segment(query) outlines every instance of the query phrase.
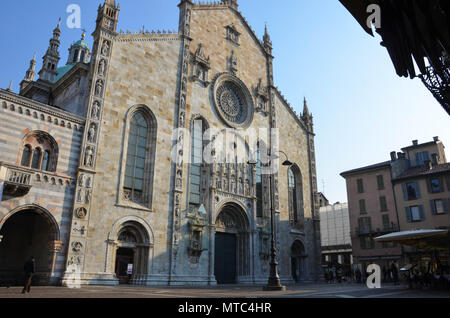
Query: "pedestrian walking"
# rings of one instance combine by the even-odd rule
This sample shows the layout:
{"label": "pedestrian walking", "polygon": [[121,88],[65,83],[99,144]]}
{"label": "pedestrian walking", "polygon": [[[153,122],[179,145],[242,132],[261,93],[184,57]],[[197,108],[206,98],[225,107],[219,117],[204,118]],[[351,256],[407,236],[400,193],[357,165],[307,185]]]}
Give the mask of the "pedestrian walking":
{"label": "pedestrian walking", "polygon": [[23,294],[26,292],[30,293],[31,284],[32,282],[32,278],[35,272],[35,259],[36,258],[32,257],[25,263],[24,267],[25,275],[25,280],[24,287],[22,291],[22,295]]}
{"label": "pedestrian walking", "polygon": [[399,280],[397,267],[396,267],[395,263],[396,262],[392,263],[391,269],[393,278],[394,285],[398,285],[398,282]]}

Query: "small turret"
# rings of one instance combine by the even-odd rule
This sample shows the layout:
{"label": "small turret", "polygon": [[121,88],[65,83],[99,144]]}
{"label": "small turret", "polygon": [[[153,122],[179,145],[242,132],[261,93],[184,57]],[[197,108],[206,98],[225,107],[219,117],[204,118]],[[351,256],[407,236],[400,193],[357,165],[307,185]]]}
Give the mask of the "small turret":
{"label": "small turret", "polygon": [[271,55],[272,53],[272,44],[270,36],[267,29],[267,23],[265,27],[265,32],[263,38],[263,42],[264,48],[267,53],[267,54]]}
{"label": "small turret", "polygon": [[82,63],[89,63],[90,54],[90,50],[88,44],[84,41],[86,35],[83,31],[83,33],[80,40],[72,44],[70,48],[69,49],[69,54],[67,64]]}
{"label": "small turret", "polygon": [[308,105],[305,96],[304,101],[304,107],[303,112],[301,117],[304,122],[307,126],[309,131],[313,132],[313,117],[311,113],[309,111]]}
{"label": "small turret", "polygon": [[30,61],[30,65],[28,71],[27,69],[26,74],[23,80],[20,85],[21,90],[22,90],[31,82],[33,82],[36,74],[35,70],[36,66],[36,53],[35,51],[33,59]]}

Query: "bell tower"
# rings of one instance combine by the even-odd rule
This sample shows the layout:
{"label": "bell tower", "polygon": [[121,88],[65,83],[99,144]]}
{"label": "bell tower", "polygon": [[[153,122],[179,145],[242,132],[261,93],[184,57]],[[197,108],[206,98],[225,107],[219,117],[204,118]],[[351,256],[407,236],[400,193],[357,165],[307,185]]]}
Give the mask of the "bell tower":
{"label": "bell tower", "polygon": [[60,44],[61,28],[60,30],[61,24],[61,19],[60,17],[57,27],[53,31],[53,36],[50,40],[50,43],[47,51],[43,58],[43,64],[42,68],[39,73],[40,80],[44,80],[49,82],[53,82],[56,78],[58,65],[60,59],[59,48]]}

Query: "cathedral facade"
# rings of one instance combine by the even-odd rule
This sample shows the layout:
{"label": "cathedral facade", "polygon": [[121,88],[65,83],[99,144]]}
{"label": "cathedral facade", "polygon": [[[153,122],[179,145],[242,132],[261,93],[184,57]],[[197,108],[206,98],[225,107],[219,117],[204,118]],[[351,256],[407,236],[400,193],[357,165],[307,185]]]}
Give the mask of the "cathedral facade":
{"label": "cathedral facade", "polygon": [[[0,180],[3,184],[3,195],[0,206],[0,279],[19,277],[24,261],[33,254],[37,260],[39,281],[44,284],[84,284],[191,285],[202,286],[231,283],[246,284],[263,284],[267,282],[271,250],[271,217],[273,208],[276,247],[280,278],[283,283],[319,280],[321,275],[320,233],[315,160],[313,120],[305,101],[303,115],[297,115],[274,84],[272,45],[267,29],[262,40],[258,39],[238,8],[237,0],[227,0],[211,4],[197,4],[187,0],[180,1],[179,30],[174,32],[122,31],[117,29],[120,7],[112,0],[107,0],[99,7],[92,50],[83,39],[72,44],[66,65],[59,66],[60,24],[54,31],[38,78],[35,82],[36,58],[32,60],[17,95],[10,90],[0,90]],[[249,132],[259,132],[257,139]],[[289,166],[278,164],[285,159]]]}

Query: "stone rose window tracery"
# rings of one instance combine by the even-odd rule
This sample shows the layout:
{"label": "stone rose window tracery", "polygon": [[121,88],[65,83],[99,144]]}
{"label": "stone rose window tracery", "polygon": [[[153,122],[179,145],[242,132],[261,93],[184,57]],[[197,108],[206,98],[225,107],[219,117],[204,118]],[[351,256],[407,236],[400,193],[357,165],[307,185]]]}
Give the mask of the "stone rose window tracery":
{"label": "stone rose window tracery", "polygon": [[224,121],[231,127],[240,128],[248,127],[253,119],[254,112],[253,105],[253,101],[247,88],[239,79],[229,74],[223,74],[217,78],[214,87],[214,100],[217,111]]}

